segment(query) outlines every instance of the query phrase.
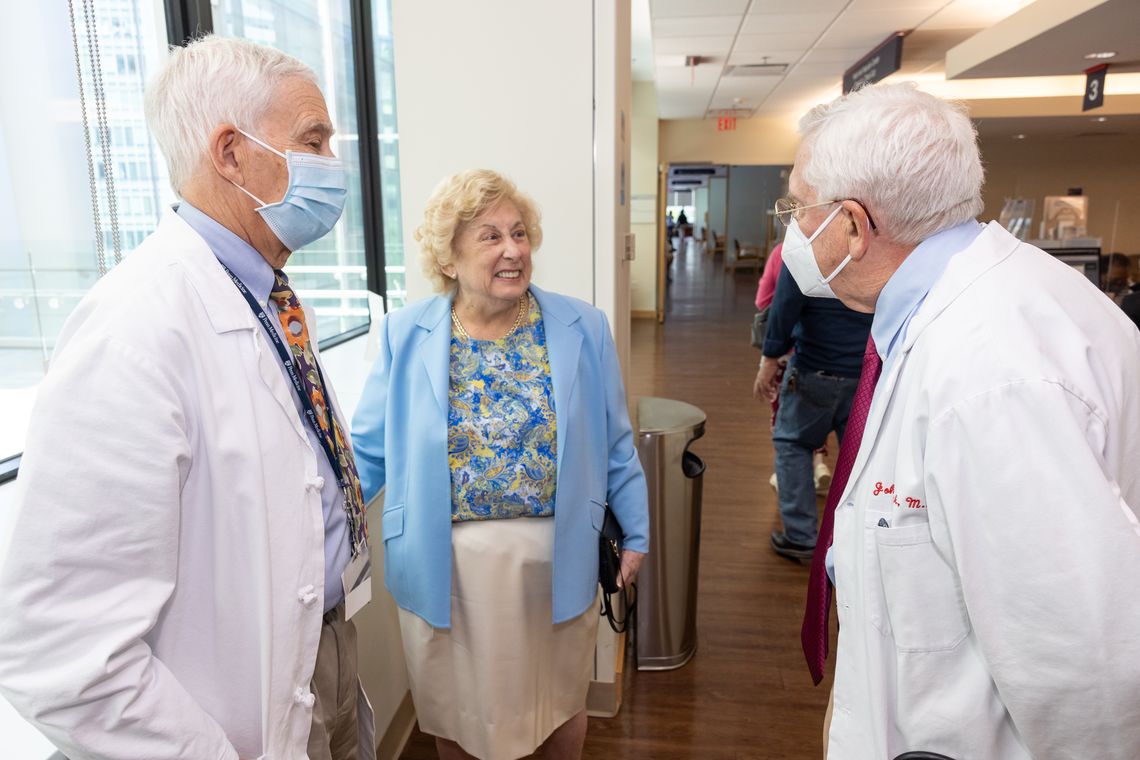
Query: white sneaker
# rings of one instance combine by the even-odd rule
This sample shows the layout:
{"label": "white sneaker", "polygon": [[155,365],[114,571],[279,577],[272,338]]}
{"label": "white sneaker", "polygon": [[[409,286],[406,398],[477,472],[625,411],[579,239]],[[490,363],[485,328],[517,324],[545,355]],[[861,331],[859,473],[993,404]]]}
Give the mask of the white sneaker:
{"label": "white sneaker", "polygon": [[832,479],[832,472],[825,462],[821,459],[816,461],[813,474],[815,486],[817,494],[827,495]]}

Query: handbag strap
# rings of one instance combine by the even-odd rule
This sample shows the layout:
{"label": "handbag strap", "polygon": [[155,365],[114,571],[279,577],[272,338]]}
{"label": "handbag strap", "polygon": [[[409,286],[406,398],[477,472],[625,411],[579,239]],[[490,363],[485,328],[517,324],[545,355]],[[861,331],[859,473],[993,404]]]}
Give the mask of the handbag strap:
{"label": "handbag strap", "polygon": [[[605,617],[612,630],[616,633],[623,633],[630,629],[630,620],[636,620],[637,594],[636,584],[623,584],[622,594],[626,604],[626,616],[622,619],[618,619],[609,595],[604,593],[602,595],[600,614]],[[632,586],[632,599],[628,590]]]}

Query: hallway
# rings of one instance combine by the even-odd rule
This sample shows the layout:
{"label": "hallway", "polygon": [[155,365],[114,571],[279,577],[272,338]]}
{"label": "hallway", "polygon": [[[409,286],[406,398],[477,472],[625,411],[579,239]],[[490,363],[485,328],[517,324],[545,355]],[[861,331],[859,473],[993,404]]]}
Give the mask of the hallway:
{"label": "hallway", "polygon": [[[675,671],[631,673],[627,659],[622,708],[615,719],[591,719],[583,757],[592,760],[786,760],[821,757],[821,726],[831,678],[813,688],[802,654],[799,635],[809,569],[775,555],[768,546],[769,533],[779,525],[774,495],[767,482],[773,468],[768,405],[752,400],[751,389],[760,353],[748,344],[757,276],[750,270],[725,273],[719,255],[679,253],[673,263],[666,325],[643,319],[634,320],[632,332],[632,394],[662,396],[692,403],[708,413],[706,435],[691,446],[706,462],[702,524],[697,655],[685,666]],[[402,757],[406,760],[435,758],[431,740],[416,731]]]}

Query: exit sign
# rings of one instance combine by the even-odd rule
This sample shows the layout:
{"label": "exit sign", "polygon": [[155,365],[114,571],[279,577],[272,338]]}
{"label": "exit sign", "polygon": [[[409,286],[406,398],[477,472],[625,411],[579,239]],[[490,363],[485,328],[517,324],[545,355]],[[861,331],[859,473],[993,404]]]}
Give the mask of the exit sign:
{"label": "exit sign", "polygon": [[722,132],[725,131],[734,131],[736,128],[736,124],[737,120],[736,117],[718,117],[717,122],[717,130]]}

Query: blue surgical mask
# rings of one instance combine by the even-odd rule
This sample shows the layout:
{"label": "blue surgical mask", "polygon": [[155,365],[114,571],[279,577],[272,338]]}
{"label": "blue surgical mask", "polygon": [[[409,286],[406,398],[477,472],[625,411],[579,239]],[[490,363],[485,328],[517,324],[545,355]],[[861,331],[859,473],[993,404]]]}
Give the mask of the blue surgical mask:
{"label": "blue surgical mask", "polygon": [[285,159],[288,170],[289,180],[283,198],[276,203],[268,204],[237,184],[233,184],[261,205],[257,210],[272,231],[289,251],[295,251],[319,239],[332,230],[342,213],[346,198],[346,175],[342,160],[336,158],[292,151],[283,153],[243,130],[238,129],[241,133],[257,144]]}

